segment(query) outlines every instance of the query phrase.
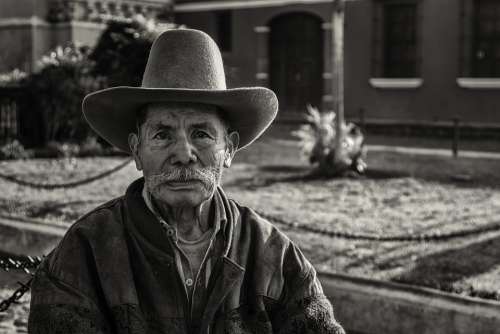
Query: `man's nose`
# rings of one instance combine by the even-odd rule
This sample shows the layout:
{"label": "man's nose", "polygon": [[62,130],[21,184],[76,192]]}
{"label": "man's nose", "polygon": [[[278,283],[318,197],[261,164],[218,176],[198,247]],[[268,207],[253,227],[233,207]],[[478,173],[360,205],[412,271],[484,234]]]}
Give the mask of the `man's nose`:
{"label": "man's nose", "polygon": [[194,152],[194,148],[186,137],[182,136],[183,137],[178,138],[173,148],[171,162],[174,165],[186,165],[197,162],[197,158]]}

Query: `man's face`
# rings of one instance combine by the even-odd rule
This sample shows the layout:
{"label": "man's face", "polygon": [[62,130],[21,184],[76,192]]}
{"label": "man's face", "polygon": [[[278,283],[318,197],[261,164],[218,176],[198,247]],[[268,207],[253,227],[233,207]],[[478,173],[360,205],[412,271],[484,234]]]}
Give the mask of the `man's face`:
{"label": "man's face", "polygon": [[171,207],[192,206],[197,206],[210,199],[220,181],[223,167],[229,167],[230,163],[238,144],[238,133],[227,134],[227,130],[215,107],[201,104],[170,104],[151,104],[147,108],[144,121],[139,130],[139,134],[130,134],[129,143],[135,159],[137,168],[143,171],[147,188],[156,200]]}

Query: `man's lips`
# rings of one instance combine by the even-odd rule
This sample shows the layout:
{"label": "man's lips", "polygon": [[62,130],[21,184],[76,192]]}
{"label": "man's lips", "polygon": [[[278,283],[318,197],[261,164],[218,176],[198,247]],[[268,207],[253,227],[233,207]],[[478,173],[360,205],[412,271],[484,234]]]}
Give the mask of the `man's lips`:
{"label": "man's lips", "polygon": [[192,179],[193,180],[177,181],[169,181],[164,183],[170,188],[174,190],[192,189],[201,183],[201,181],[200,180]]}

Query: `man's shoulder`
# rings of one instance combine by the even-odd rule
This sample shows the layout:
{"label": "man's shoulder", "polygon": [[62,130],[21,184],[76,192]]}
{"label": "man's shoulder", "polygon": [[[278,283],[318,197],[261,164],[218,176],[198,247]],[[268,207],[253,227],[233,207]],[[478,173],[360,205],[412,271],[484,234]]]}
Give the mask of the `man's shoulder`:
{"label": "man's shoulder", "polygon": [[262,238],[262,241],[269,242],[272,238],[274,243],[277,243],[284,247],[288,247],[291,241],[279,228],[279,227],[270,222],[264,215],[257,210],[240,204],[236,201],[231,199],[230,201],[238,211],[240,218],[240,224],[241,233],[252,235],[252,237],[257,237]]}
{"label": "man's shoulder", "polygon": [[87,257],[91,257],[97,252],[102,253],[102,249],[112,245],[116,246],[124,241],[122,218],[123,197],[119,197],[102,204],[95,208],[78,219],[68,230],[60,242],[47,258],[47,266],[50,271],[57,271],[62,267],[70,266],[69,262],[85,262]]}
{"label": "man's shoulder", "polygon": [[264,215],[253,209],[238,204],[232,200],[232,202],[240,213],[239,223],[240,227],[235,229],[235,245],[232,247],[242,253],[248,254],[255,259],[256,264],[253,274],[257,277],[264,292],[267,296],[277,300],[281,295],[285,286],[285,282],[289,287],[296,286],[300,286],[310,275],[315,277],[315,273],[311,264],[306,258],[295,243],[276,226],[267,219]]}
{"label": "man's shoulder", "polygon": [[67,231],[66,235],[70,235],[76,233],[92,234],[96,233],[100,233],[116,229],[120,227],[122,218],[122,212],[124,197],[120,196],[100,205],[96,207],[79,218]]}
{"label": "man's shoulder", "polygon": [[239,249],[248,249],[255,256],[259,259],[258,263],[264,263],[268,268],[283,269],[283,265],[290,265],[289,269],[294,271],[298,275],[302,275],[302,273],[306,273],[310,270],[311,266],[298,247],[288,236],[256,210],[245,206],[240,205],[234,201],[232,202],[238,209],[240,213],[239,226],[236,227],[235,240]]}
{"label": "man's shoulder", "polygon": [[128,265],[128,249],[123,224],[122,212],[123,208],[123,198],[119,197],[98,206],[77,220],[68,230],[62,239],[52,252],[46,257],[37,272],[38,282],[44,282],[44,277],[47,277],[56,284],[63,285],[90,297],[97,301],[97,286],[100,274],[105,273],[107,278],[113,270],[120,270]]}

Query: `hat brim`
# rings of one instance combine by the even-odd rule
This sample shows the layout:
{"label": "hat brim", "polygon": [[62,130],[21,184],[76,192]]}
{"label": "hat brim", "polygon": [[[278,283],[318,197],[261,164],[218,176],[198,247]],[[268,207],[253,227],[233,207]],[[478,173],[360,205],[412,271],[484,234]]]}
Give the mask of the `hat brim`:
{"label": "hat brim", "polygon": [[221,108],[224,118],[229,124],[231,128],[239,133],[240,140],[239,149],[246,147],[260,136],[275,118],[278,110],[278,101],[276,95],[269,89],[262,87],[250,87],[219,90],[210,90],[166,88],[151,88],[120,86],[97,91],[86,96],[83,101],[82,107],[85,118],[94,130],[108,142],[121,150],[130,153],[128,142],[128,135],[136,130],[136,114],[140,107],[150,103],[167,102],[186,102],[203,103],[217,106]]}

